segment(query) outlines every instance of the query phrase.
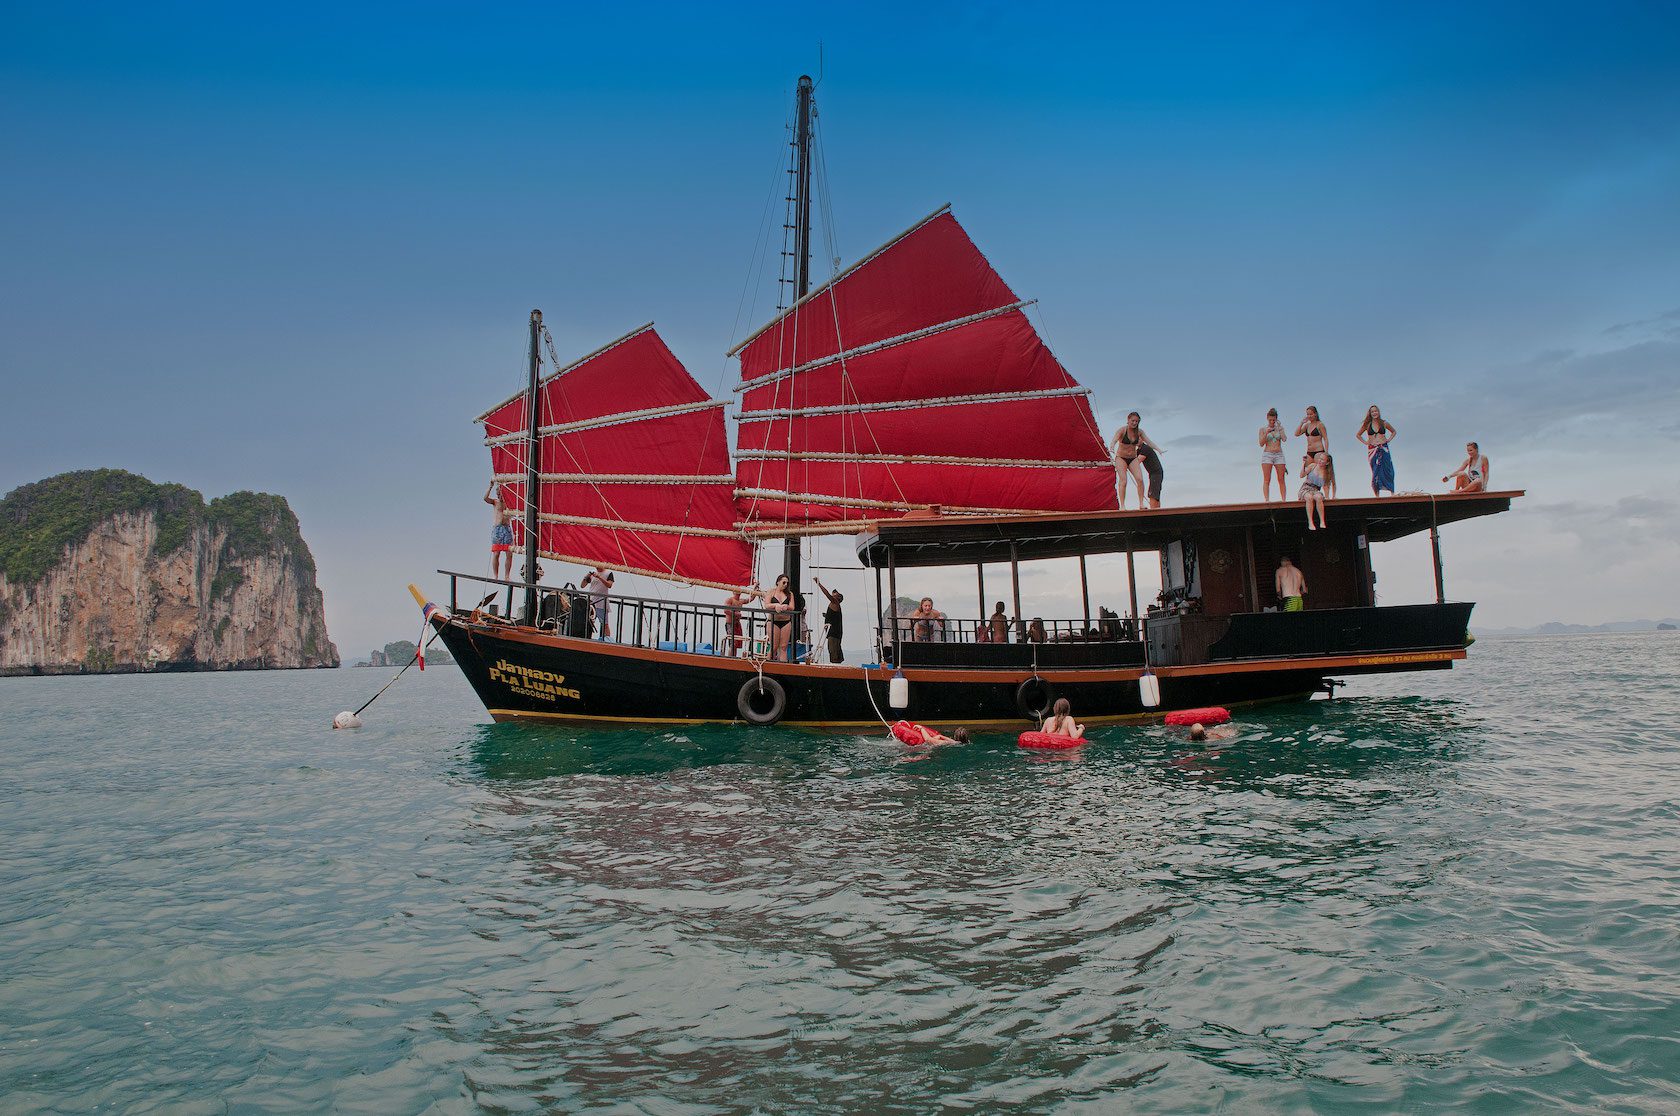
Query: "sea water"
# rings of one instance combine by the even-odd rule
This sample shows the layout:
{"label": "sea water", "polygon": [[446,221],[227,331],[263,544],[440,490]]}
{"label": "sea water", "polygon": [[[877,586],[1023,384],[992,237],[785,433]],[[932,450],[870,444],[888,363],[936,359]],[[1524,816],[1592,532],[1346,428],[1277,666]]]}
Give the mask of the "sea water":
{"label": "sea water", "polygon": [[1418,1110],[1672,1112],[1680,1108],[1680,637],[1652,635],[1482,641],[1455,671],[1358,681],[1335,700],[1244,713],[1231,740],[1198,746],[1164,727],[1102,727],[1077,755],[1024,754],[1004,735],[917,755],[875,733],[832,735],[737,728],[591,731],[490,725],[457,670],[411,671],[347,733],[328,726],[387,679],[381,671],[0,680],[0,1110],[485,1112],[933,1111]]}

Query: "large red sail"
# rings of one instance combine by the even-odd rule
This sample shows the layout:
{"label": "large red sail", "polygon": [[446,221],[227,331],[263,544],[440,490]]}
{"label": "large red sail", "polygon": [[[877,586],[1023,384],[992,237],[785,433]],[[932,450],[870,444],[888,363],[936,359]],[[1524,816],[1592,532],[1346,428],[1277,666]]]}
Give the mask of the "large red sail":
{"label": "large red sail", "polygon": [[941,210],[815,291],[739,347],[742,375],[736,474],[737,498],[748,531],[770,534],[841,528],[933,506],[955,513],[1114,510],[1114,471],[1083,389],[1056,360],[1025,316],[1024,307],[947,210]]}
{"label": "large red sail", "polygon": [[[544,558],[612,568],[697,584],[732,588],[751,581],[752,547],[737,528],[723,403],[711,400],[649,324],[542,380],[539,385],[540,496],[538,553]],[[515,543],[523,549],[527,430],[526,396],[522,393],[479,417],[506,505],[515,513]]]}

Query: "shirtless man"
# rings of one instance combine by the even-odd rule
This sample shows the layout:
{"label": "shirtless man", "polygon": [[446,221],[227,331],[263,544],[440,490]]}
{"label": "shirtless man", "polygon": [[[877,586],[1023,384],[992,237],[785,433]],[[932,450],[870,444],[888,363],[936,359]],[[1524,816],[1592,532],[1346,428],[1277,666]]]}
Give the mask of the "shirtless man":
{"label": "shirtless man", "polygon": [[1275,586],[1277,595],[1285,612],[1296,612],[1304,610],[1304,597],[1307,592],[1305,577],[1288,556],[1283,556],[1275,576]]}
{"label": "shirtless man", "polygon": [[742,624],[741,608],[750,605],[752,601],[763,597],[765,591],[755,586],[750,588],[734,588],[723,603],[726,610],[726,620],[729,630],[725,654],[731,656],[739,655],[745,646],[746,638]]}
{"label": "shirtless man", "polygon": [[945,639],[945,630],[946,614],[934,608],[931,597],[923,597],[920,602],[919,607],[911,614],[913,639],[920,642],[939,642]]}
{"label": "shirtless man", "polygon": [[484,502],[493,507],[493,524],[491,540],[492,577],[511,581],[512,547],[514,540],[510,525],[510,513],[505,504],[499,484],[493,482],[484,496]]}
{"label": "shirtless man", "polygon": [[1467,456],[1465,462],[1455,471],[1442,478],[1443,482],[1454,481],[1454,492],[1485,492],[1489,483],[1490,469],[1489,459],[1480,453],[1477,442],[1469,442],[1466,446]]}

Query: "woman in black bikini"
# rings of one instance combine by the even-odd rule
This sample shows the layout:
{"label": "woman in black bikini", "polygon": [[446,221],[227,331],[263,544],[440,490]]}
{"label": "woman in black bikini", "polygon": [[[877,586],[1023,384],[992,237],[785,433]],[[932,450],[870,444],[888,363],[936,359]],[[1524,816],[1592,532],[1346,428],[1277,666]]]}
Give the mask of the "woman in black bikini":
{"label": "woman in black bikini", "polygon": [[771,645],[770,660],[785,659],[790,642],[793,598],[789,588],[789,579],[785,573],[777,577],[774,587],[764,598],[765,607],[771,613],[770,626]]}
{"label": "woman in black bikini", "polygon": [[1126,425],[1119,430],[1112,440],[1113,456],[1118,475],[1119,491],[1119,508],[1124,511],[1128,476],[1135,484],[1138,495],[1138,506],[1141,511],[1146,506],[1147,492],[1145,478],[1144,462],[1140,454],[1140,447],[1146,446],[1159,453],[1159,449],[1141,429],[1139,413],[1134,411],[1128,414]]}

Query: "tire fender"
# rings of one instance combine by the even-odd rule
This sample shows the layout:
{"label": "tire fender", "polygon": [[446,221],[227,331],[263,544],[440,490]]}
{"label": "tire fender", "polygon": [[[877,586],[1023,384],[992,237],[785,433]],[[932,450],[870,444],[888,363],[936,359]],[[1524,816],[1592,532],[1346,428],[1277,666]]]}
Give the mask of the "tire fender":
{"label": "tire fender", "polygon": [[1053,703],[1054,696],[1049,683],[1041,677],[1035,675],[1022,681],[1016,692],[1017,707],[1022,716],[1041,721]]}
{"label": "tire fender", "polygon": [[[785,690],[774,677],[758,675],[744,682],[737,695],[737,710],[742,719],[749,724],[762,726],[773,725],[781,720],[786,710],[787,698]],[[764,708],[764,703],[767,698],[769,703],[768,709]]]}

